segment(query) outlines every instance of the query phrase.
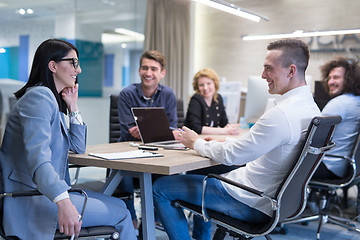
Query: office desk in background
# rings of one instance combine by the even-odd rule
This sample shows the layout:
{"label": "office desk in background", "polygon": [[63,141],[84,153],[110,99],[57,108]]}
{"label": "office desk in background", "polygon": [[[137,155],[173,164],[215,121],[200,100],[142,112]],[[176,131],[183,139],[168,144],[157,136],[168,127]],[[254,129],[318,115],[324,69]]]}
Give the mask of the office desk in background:
{"label": "office desk in background", "polygon": [[104,186],[103,193],[110,195],[112,194],[122,179],[122,175],[128,175],[136,177],[139,177],[140,183],[141,210],[143,237],[144,240],[155,240],[155,224],[153,206],[152,183],[151,174],[171,175],[202,168],[217,165],[218,163],[207,158],[199,156],[194,150],[185,151],[179,150],[166,150],[159,148],[157,152],[162,154],[165,156],[163,157],[128,159],[114,160],[107,160],[95,157],[89,156],[88,153],[103,153],[122,152],[135,150],[136,148],[130,146],[128,142],[104,144],[88,146],[85,154],[69,154],[69,162],[72,164],[76,164],[84,166],[92,166],[113,169]]}

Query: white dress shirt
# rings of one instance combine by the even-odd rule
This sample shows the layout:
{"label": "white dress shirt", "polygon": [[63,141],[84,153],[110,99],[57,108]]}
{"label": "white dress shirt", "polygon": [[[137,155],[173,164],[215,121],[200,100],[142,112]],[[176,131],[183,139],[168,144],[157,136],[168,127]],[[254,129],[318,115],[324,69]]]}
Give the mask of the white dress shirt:
{"label": "white dress shirt", "polygon": [[[321,115],[308,86],[303,86],[291,90],[281,96],[275,100],[275,106],[264,113],[247,134],[236,139],[228,138],[225,143],[214,141],[207,142],[203,139],[199,139],[194,143],[194,148],[200,155],[209,157],[216,161],[226,165],[239,165],[246,164],[246,167],[241,167],[223,175],[223,176],[273,196],[285,176],[296,159],[310,122],[313,117]],[[272,217],[271,204],[269,200],[257,196],[239,188],[223,183],[224,187],[229,194],[236,199]]]}
{"label": "white dress shirt", "polygon": [[[337,146],[326,153],[327,154],[342,156],[350,156],[351,152],[359,130],[360,116],[360,96],[355,96],[355,95],[346,93],[338,96],[329,101],[326,105],[322,111],[322,115],[340,115],[342,118],[342,122],[338,124],[334,134],[333,140]],[[336,158],[325,155],[322,161],[330,171],[340,177],[344,177],[346,176],[349,164],[348,165],[348,160],[340,158]]]}

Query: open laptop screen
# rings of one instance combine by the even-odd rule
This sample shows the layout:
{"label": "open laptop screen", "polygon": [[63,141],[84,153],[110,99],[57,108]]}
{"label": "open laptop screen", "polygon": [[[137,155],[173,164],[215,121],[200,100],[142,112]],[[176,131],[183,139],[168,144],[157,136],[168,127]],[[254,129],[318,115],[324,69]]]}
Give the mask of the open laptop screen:
{"label": "open laptop screen", "polygon": [[131,109],[137,125],[139,129],[140,135],[143,143],[145,144],[155,142],[167,141],[171,140],[175,140],[171,130],[169,129],[170,125],[164,107],[149,107],[147,108],[133,108]]}

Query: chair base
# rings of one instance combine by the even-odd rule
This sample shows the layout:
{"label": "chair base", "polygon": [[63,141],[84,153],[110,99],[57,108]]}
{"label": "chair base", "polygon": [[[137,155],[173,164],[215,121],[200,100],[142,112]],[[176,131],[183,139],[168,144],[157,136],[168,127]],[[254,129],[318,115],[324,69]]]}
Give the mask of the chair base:
{"label": "chair base", "polygon": [[[323,224],[329,223],[340,226],[348,230],[353,231],[360,233],[360,228],[358,228],[348,219],[332,216],[331,216],[327,214],[317,214],[319,215],[314,215],[301,218],[292,220],[284,221],[280,224],[281,229],[285,228],[284,225],[292,223],[305,223],[311,221],[315,221],[319,220],[319,223],[316,235],[316,239],[320,239],[320,234]],[[285,231],[283,230],[283,232],[287,232]]]}
{"label": "chair base", "polygon": [[[240,220],[235,219],[221,213],[207,209],[208,215],[209,213],[210,220],[217,224],[218,229],[216,231],[214,237],[213,235],[213,240],[223,240],[228,232],[233,239],[244,240],[255,238],[253,236],[264,236],[266,239],[271,240],[271,237],[268,235],[261,235],[264,231],[263,228],[268,229],[270,224],[257,224],[257,226]],[[188,210],[194,214],[201,216],[201,207],[190,203],[179,200],[173,201],[174,207],[180,207]],[[252,233],[248,233],[252,236],[246,235],[247,230],[251,229],[250,224],[252,227]],[[234,226],[242,226],[242,230],[240,230]],[[256,231],[253,230],[256,229]]]}
{"label": "chair base", "polygon": [[[217,228],[213,237],[212,240],[224,240],[228,232],[229,234],[229,236],[235,238],[233,239],[242,240],[249,240],[253,238],[254,237],[246,237],[242,235],[227,229],[220,225],[217,225]],[[264,235],[264,237],[268,240],[272,240],[272,238],[268,235]]]}

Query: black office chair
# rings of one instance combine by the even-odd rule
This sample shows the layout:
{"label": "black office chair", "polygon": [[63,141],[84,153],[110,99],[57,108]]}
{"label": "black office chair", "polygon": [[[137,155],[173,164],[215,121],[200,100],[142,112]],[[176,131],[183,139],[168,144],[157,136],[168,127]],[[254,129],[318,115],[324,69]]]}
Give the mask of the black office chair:
{"label": "black office chair", "polygon": [[177,127],[180,128],[184,125],[185,120],[184,105],[183,101],[182,99],[178,99],[176,100],[177,106],[177,116],[178,122]]}
{"label": "black office chair", "polygon": [[359,148],[360,142],[360,125],[359,127],[359,131],[357,141],[357,150],[353,149],[351,158],[354,159],[356,167],[355,177],[354,178],[349,185],[345,186],[343,189],[343,204],[346,209],[348,206],[348,189],[355,185],[356,185],[358,190],[356,211],[357,219],[360,223],[360,146]]}
{"label": "black office chair", "polygon": [[210,174],[204,178],[203,185],[203,191],[205,191],[207,178],[215,178],[250,192],[260,197],[263,197],[269,200],[273,209],[273,216],[268,223],[255,224],[242,221],[212,210],[206,208],[206,201],[203,197],[202,206],[193,205],[183,201],[175,201],[174,204],[179,207],[185,208],[196,214],[201,215],[205,221],[210,220],[216,223],[218,227],[212,239],[217,240],[224,239],[228,232],[232,236],[242,239],[249,239],[259,236],[265,236],[266,239],[272,239],[268,234],[274,229],[279,222],[299,216],[305,208],[307,195],[306,193],[308,182],[319,165],[324,154],[324,152],[330,149],[335,145],[331,140],[337,124],[341,122],[341,116],[329,116],[325,117],[314,117],[308,129],[304,144],[292,168],[279,186],[274,196],[268,196],[258,190],[251,188],[217,175]]}
{"label": "black office chair", "polygon": [[109,125],[109,143],[112,143],[117,142],[120,136],[120,126],[118,114],[118,95],[111,95],[110,98],[110,106]]}
{"label": "black office chair", "polygon": [[[110,226],[95,226],[93,227],[82,227],[78,238],[82,238],[95,237],[101,236],[108,240],[112,239],[116,240],[119,239],[119,234],[114,227]],[[27,191],[7,193],[1,193],[0,196],[0,236],[5,240],[18,240],[18,238],[12,236],[10,237],[6,236],[3,226],[3,197],[25,197],[39,195],[43,195],[39,191],[35,190],[33,191]],[[84,194],[85,198],[81,215],[83,215],[86,210],[87,195],[85,191],[80,189],[70,189],[69,192],[76,192],[82,194]],[[61,233],[57,230],[54,237],[54,240],[63,239],[70,239],[71,237]]]}
{"label": "black office chair", "polygon": [[3,109],[3,99],[1,89],[0,90],[0,148],[2,144],[2,141],[3,131],[3,125],[2,121],[3,111],[4,107]]}
{"label": "black office chair", "polygon": [[[360,131],[353,145],[353,148],[350,156],[337,156],[345,159],[349,161],[349,168],[348,173],[346,177],[341,179],[314,179],[310,181],[309,186],[311,190],[312,194],[317,194],[319,199],[318,203],[319,213],[309,216],[305,216],[298,219],[294,219],[290,221],[286,221],[281,224],[283,225],[293,223],[306,223],[310,221],[319,221],[317,232],[317,239],[320,239],[320,232],[323,224],[327,223],[331,223],[345,228],[349,230],[355,231],[360,233],[360,228],[357,228],[353,222],[349,219],[343,218],[341,209],[340,207],[341,203],[338,198],[337,194],[337,190],[346,188],[354,181],[355,177],[360,175]],[[333,205],[339,212],[340,217],[333,215],[332,211]],[[333,155],[327,155],[330,156],[335,156]]]}

